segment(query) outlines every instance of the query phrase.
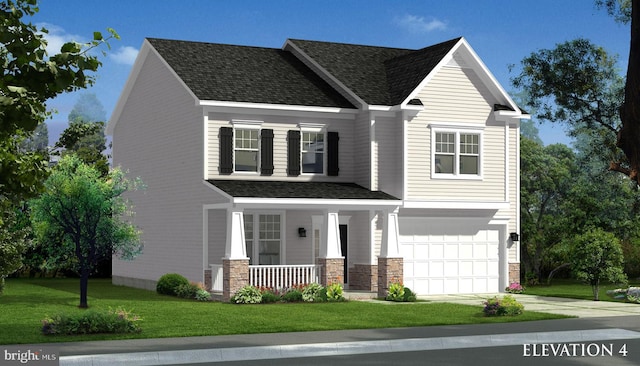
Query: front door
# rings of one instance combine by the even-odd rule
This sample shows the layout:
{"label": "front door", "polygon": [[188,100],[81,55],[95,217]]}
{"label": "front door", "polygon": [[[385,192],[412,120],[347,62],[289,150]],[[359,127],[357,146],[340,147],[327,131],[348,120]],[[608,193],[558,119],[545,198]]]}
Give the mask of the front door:
{"label": "front door", "polygon": [[344,284],[348,283],[348,259],[347,261],[348,255],[348,241],[347,243],[348,237],[348,232],[347,225],[339,225],[339,227],[341,247],[342,256],[344,257]]}

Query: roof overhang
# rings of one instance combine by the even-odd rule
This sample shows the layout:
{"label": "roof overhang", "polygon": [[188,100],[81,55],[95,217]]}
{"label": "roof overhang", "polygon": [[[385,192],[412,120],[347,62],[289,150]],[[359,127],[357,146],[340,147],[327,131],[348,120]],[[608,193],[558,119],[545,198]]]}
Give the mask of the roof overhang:
{"label": "roof overhang", "polygon": [[[394,209],[403,205],[403,201],[381,192],[373,192],[366,189],[349,183],[269,181],[235,181],[231,180],[215,181],[203,181],[204,184],[225,198],[226,202],[217,203],[205,206],[212,209],[234,208],[249,209],[322,209],[337,208],[341,210],[373,210]],[[262,197],[255,192],[265,192],[264,196],[274,195],[290,195],[285,193],[281,193],[271,185],[276,184],[282,187],[292,186],[295,193],[289,194],[293,197]],[[325,198],[318,198],[316,193],[306,198],[304,190],[308,188],[314,190],[322,189],[329,197]],[[234,188],[228,187],[235,183],[246,185],[234,192]],[[340,186],[346,184],[349,192],[342,194]],[[251,191],[247,196],[243,191]],[[380,198],[360,198],[368,196]],[[330,186],[336,185],[336,191]],[[264,184],[264,190],[259,189]],[[346,198],[337,198],[342,195]]]}

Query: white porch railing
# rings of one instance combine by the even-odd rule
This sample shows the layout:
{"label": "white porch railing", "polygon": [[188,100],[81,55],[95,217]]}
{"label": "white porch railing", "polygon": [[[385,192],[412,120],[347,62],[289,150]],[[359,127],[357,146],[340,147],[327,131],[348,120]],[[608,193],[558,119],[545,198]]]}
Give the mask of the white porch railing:
{"label": "white porch railing", "polygon": [[319,283],[320,266],[316,265],[249,265],[249,283],[254,286],[259,287],[264,287],[277,289],[288,288],[296,285],[300,285],[312,283]]}
{"label": "white porch railing", "polygon": [[218,265],[210,264],[212,280],[212,289],[210,289],[214,292],[222,292],[223,290],[223,265],[221,264]]}

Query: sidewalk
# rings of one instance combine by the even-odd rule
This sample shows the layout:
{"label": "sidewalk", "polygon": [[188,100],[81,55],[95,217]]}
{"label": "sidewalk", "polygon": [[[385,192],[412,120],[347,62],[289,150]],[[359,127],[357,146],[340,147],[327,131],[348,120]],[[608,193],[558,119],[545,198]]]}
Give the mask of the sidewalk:
{"label": "sidewalk", "polygon": [[[596,317],[608,317],[621,316],[640,315],[640,304],[635,304],[618,302],[585,300],[565,298],[549,297],[521,294],[512,294],[513,297],[524,305],[525,311],[532,311],[552,313],[583,318]],[[468,305],[480,305],[487,299],[496,295],[502,296],[505,294],[469,294],[467,295],[442,295],[420,296],[421,300],[456,303]]]}

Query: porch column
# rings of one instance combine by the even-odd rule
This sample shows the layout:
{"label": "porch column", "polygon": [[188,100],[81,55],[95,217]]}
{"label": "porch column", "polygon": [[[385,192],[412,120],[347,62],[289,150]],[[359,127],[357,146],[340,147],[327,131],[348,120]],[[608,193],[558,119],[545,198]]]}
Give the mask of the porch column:
{"label": "porch column", "polygon": [[385,212],[383,220],[384,222],[380,254],[378,258],[378,297],[386,297],[388,293],[389,284],[403,281],[403,258],[400,253],[399,231],[398,220],[398,207],[393,210]]}
{"label": "porch column", "polygon": [[246,254],[243,211],[239,209],[234,208],[227,211],[227,231],[225,251],[225,256],[223,259],[223,300],[227,301],[240,289],[249,284],[249,259]]}
{"label": "porch column", "polygon": [[326,286],[333,283],[337,283],[344,284],[344,257],[342,256],[339,226],[339,219],[337,211],[325,211],[323,215],[323,235],[321,235],[320,256],[318,263],[321,267],[321,273],[320,280],[322,285]]}

